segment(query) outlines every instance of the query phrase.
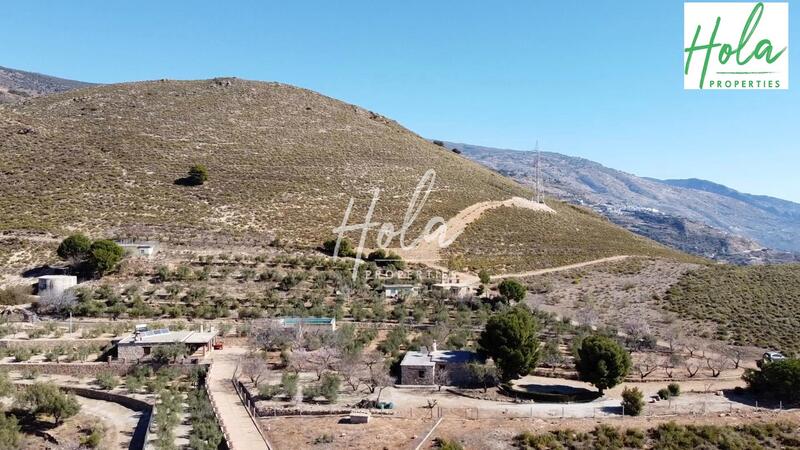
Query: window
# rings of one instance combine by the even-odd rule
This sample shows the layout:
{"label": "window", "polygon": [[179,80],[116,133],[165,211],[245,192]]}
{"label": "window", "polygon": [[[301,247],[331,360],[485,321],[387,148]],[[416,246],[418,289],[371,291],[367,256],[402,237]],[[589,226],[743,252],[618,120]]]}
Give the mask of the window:
{"label": "window", "polygon": [[425,378],[426,372],[425,370],[419,370],[418,373],[418,377],[421,378]]}
{"label": "window", "polygon": [[143,347],[143,352],[145,356],[150,355],[151,349],[151,347]]}

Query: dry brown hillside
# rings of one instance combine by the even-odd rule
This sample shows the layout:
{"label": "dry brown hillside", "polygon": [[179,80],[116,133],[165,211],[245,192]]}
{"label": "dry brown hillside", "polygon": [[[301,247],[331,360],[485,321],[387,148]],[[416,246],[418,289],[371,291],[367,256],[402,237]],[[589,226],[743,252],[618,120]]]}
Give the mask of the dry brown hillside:
{"label": "dry brown hillside", "polygon": [[[448,217],[474,202],[506,198],[526,192],[518,184],[430,143],[383,116],[306,90],[282,84],[226,79],[200,81],[161,81],[102,86],[32,100],[20,105],[0,108],[0,209],[3,213],[1,229],[89,229],[93,231],[189,237],[193,234],[252,232],[268,235],[277,232],[284,240],[317,243],[341,222],[349,197],[356,196],[360,222],[374,186],[383,189],[374,219],[399,223],[415,185],[428,168],[437,170],[436,186],[419,221],[438,215]],[[207,165],[211,180],[202,187],[187,187],[174,184],[195,162]]]}
{"label": "dry brown hillside", "polygon": [[[281,241],[312,247],[333,236],[332,229],[340,224],[351,195],[357,198],[351,223],[361,223],[375,187],[383,189],[372,221],[401,224],[415,186],[428,169],[436,170],[436,185],[416,223],[418,231],[433,215],[449,219],[464,208],[479,202],[531,196],[521,185],[422,138],[381,115],[310,91],[286,85],[224,78],[200,81],[159,81],[99,86],[33,99],[20,104],[0,106],[0,233],[37,230],[63,235],[72,230],[83,230],[95,235],[138,238],[212,246],[232,241],[266,243],[277,235]],[[558,206],[562,219],[547,218],[543,231],[558,238],[543,241],[535,256],[569,253],[572,259],[616,253],[673,255],[654,243],[634,236],[587,212],[579,228],[574,228],[574,211]],[[527,230],[516,226],[541,213],[509,210],[496,210],[472,229],[489,227],[478,239],[468,230],[455,252],[512,258],[497,260],[503,271],[532,267],[524,253]],[[207,166],[210,178],[205,185],[192,187],[175,184],[194,163]],[[559,256],[541,261],[558,262],[566,259]],[[507,215],[523,215],[508,222]],[[374,233],[366,246],[374,246]]]}

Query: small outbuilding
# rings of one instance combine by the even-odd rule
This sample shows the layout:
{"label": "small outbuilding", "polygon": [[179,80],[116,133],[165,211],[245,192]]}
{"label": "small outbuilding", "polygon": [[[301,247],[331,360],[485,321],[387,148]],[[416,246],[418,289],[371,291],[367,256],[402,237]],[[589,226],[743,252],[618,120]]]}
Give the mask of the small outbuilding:
{"label": "small outbuilding", "polygon": [[432,290],[435,292],[439,292],[445,295],[453,297],[462,298],[466,297],[472,294],[473,290],[472,285],[465,283],[437,283],[432,285]]}
{"label": "small outbuilding", "polygon": [[77,277],[72,275],[44,275],[39,277],[38,278],[37,287],[38,295],[60,295],[68,290],[78,285]]}
{"label": "small outbuilding", "polygon": [[409,297],[417,295],[419,291],[419,286],[412,284],[387,284],[383,286],[385,298]]}
{"label": "small outbuilding", "polygon": [[124,249],[126,253],[132,256],[135,256],[147,258],[151,258],[155,254],[157,250],[157,246],[155,243],[145,242],[139,242],[117,241],[118,245]]}

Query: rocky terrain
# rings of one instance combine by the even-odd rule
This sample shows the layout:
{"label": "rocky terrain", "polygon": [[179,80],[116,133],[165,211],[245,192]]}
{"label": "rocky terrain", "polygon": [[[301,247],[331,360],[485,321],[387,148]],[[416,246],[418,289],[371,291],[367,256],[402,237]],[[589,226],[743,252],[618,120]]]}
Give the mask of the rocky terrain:
{"label": "rocky terrain", "polygon": [[[544,193],[572,203],[588,206],[625,228],[683,251],[728,262],[739,263],[790,262],[800,259],[794,252],[800,251],[800,242],[795,238],[800,232],[800,205],[771,197],[743,194],[720,185],[700,180],[658,180],[643,178],[606,167],[588,160],[549,152],[541,152],[541,169]],[[535,153],[499,149],[446,142],[444,147],[458,149],[463,155],[530,186],[535,186]]]}

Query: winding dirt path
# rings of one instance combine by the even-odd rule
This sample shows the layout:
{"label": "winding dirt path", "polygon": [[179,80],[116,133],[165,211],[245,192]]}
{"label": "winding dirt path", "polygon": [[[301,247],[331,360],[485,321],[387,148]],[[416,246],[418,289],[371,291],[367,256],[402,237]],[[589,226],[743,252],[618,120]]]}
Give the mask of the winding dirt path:
{"label": "winding dirt path", "polygon": [[474,274],[454,272],[439,264],[441,257],[440,250],[454,241],[466,230],[467,226],[479,218],[485,212],[502,206],[517,207],[555,214],[556,212],[544,203],[539,203],[519,197],[513,197],[503,201],[487,201],[474,204],[462,210],[444,223],[447,227],[440,227],[427,238],[420,241],[416,248],[408,250],[397,248],[389,249],[407,261],[421,263],[434,269],[449,272],[465,283],[478,283],[478,278]]}
{"label": "winding dirt path", "polygon": [[491,280],[497,280],[509,278],[522,278],[524,277],[541,275],[556,272],[569,270],[588,266],[598,264],[623,260],[632,256],[628,255],[619,255],[617,256],[607,257],[589,261],[567,265],[524,272],[491,276]]}

